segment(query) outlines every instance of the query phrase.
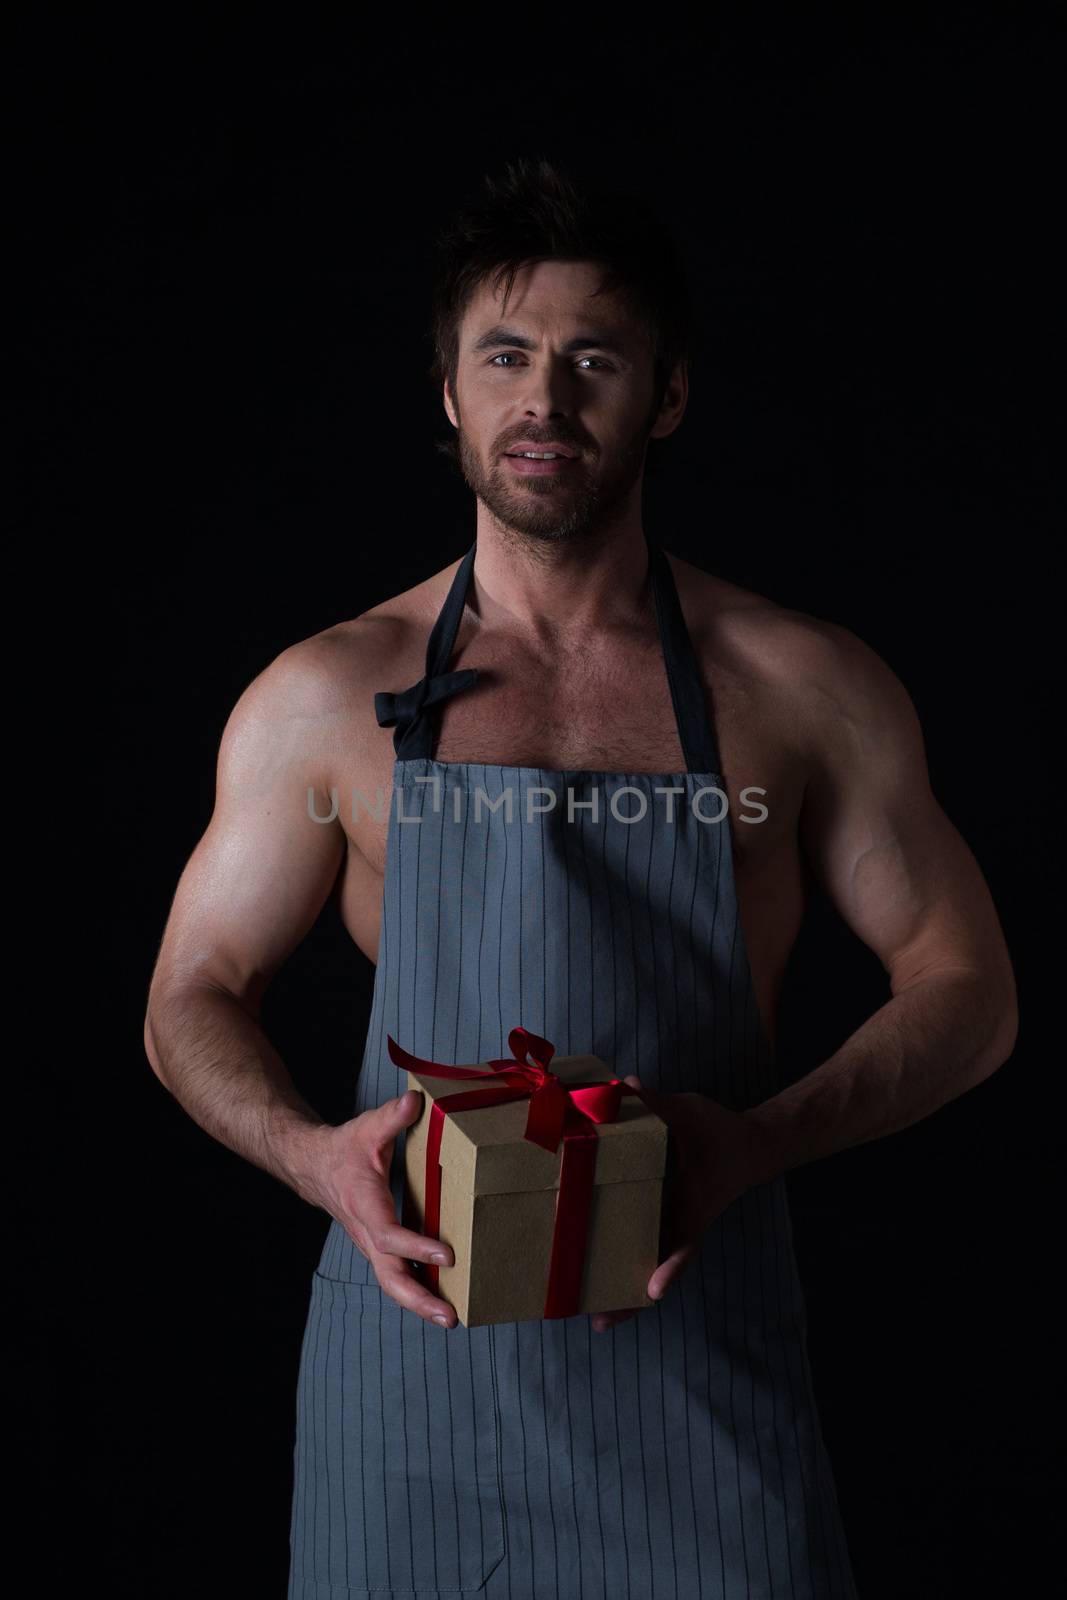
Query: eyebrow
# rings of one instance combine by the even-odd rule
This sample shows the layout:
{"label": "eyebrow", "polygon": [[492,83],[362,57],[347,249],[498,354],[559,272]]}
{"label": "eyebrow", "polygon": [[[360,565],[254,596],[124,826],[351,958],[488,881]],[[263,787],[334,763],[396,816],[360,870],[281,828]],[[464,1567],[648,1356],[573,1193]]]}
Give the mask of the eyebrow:
{"label": "eyebrow", "polygon": [[[472,354],[502,347],[509,347],[530,350],[537,349],[537,342],[502,324],[497,324],[482,333],[471,347]],[[580,334],[568,340],[561,348],[564,354],[574,353],[581,350],[598,349],[623,357],[630,353],[627,344],[616,336],[602,331]]]}

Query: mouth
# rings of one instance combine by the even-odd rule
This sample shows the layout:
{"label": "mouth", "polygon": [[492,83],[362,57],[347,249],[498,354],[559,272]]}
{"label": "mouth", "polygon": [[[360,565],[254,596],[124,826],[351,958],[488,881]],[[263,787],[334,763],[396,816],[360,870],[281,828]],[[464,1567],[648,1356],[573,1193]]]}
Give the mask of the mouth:
{"label": "mouth", "polygon": [[522,476],[543,476],[558,475],[574,467],[579,457],[546,452],[544,456],[529,455],[522,453],[507,453],[505,457],[508,461],[512,470]]}

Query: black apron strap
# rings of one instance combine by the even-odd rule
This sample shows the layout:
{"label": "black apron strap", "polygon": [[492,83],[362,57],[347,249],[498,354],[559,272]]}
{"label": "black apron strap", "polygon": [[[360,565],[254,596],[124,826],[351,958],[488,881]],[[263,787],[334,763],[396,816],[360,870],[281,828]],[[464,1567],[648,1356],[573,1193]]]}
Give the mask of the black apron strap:
{"label": "black apron strap", "polygon": [[653,590],[664,658],[680,742],[688,772],[721,776],[716,742],[697,657],[684,617],[672,571],[663,550],[646,529]]}
{"label": "black apron strap", "polygon": [[[381,727],[396,725],[394,749],[398,759],[433,758],[437,719],[425,711],[478,682],[478,669],[447,670],[465,605],[477,547],[475,542],[461,561],[427,642],[425,676],[410,688],[399,693],[376,692],[374,699],[376,718]],[[646,529],[650,568],[659,633],[686,771],[719,776],[718,756],[698,663],[665,554]]]}
{"label": "black apron strap", "polygon": [[378,692],[373,699],[378,725],[385,727],[397,724],[393,742],[397,759],[432,758],[436,719],[423,713],[423,708],[434,705],[473,685],[478,680],[478,670],[473,668],[451,672],[447,671],[464,608],[476,551],[476,541],[459,564],[450,589],[428,639],[425,676],[410,688],[397,694]]}

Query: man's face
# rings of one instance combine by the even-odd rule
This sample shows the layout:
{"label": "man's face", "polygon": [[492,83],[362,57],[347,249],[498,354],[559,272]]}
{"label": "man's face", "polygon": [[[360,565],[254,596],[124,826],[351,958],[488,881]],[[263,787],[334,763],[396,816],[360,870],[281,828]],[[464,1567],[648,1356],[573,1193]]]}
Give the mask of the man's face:
{"label": "man's face", "polygon": [[[460,325],[456,395],[445,385],[445,408],[457,429],[461,466],[467,483],[502,527],[544,541],[574,540],[620,520],[633,496],[639,497],[648,437],[671,432],[684,410],[685,382],[673,383],[662,411],[653,408],[653,354],[646,332],[616,295],[595,296],[603,270],[593,263],[539,262],[517,272],[505,314],[501,297],[484,284],[472,300]],[[569,459],[544,462],[520,458],[521,449],[549,450],[554,445],[569,452]]]}

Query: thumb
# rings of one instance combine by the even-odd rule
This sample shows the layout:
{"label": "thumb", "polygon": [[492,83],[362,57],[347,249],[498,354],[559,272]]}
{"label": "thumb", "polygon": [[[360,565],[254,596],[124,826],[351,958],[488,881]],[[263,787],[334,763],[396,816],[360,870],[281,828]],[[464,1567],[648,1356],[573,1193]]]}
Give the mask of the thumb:
{"label": "thumb", "polygon": [[660,1095],[658,1091],[653,1091],[643,1085],[639,1077],[635,1073],[624,1077],[622,1081],[631,1087],[640,1091],[642,1099],[648,1109],[658,1112],[660,1105]]}
{"label": "thumb", "polygon": [[417,1112],[421,1111],[422,1100],[421,1091],[409,1089],[397,1098],[384,1103],[380,1109],[388,1115],[391,1119],[410,1120]]}

